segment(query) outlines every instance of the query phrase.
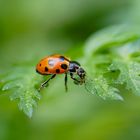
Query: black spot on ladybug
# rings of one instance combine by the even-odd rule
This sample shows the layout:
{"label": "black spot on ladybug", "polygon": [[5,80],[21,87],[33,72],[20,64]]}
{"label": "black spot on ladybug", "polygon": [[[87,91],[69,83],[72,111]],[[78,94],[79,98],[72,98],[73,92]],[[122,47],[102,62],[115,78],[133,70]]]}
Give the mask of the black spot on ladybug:
{"label": "black spot on ladybug", "polygon": [[48,68],[46,66],[45,69],[46,73],[48,70]]}
{"label": "black spot on ladybug", "polygon": [[60,70],[58,69],[56,69],[56,73],[60,73]]}
{"label": "black spot on ladybug", "polygon": [[38,65],[41,66],[41,65],[42,64]]}
{"label": "black spot on ladybug", "polygon": [[61,68],[66,70],[68,66],[65,64],[61,64]]}

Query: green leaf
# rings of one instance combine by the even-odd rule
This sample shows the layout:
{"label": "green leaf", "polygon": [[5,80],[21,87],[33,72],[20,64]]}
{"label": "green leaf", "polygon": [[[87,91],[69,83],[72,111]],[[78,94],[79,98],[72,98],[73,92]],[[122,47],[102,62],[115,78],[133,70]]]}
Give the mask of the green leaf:
{"label": "green leaf", "polygon": [[113,87],[109,85],[105,78],[103,76],[99,76],[99,77],[93,80],[90,79],[86,80],[85,87],[89,93],[95,94],[102,98],[102,99],[107,100],[105,99],[119,100],[123,100],[123,98],[118,94],[120,93],[118,89]]}
{"label": "green leaf", "polygon": [[92,35],[87,41],[85,45],[85,65],[87,69],[88,73],[90,73],[92,79],[93,79],[89,87],[86,89],[92,93],[96,94],[104,99],[109,98],[107,97],[114,99],[121,99],[122,101],[122,97],[118,94],[121,89],[118,88],[120,84],[124,86],[124,89],[131,91],[133,94],[140,95],[140,41],[140,34],[138,28],[134,26],[118,25],[120,26],[114,26],[107,28],[104,29]]}
{"label": "green leaf", "polygon": [[37,105],[37,102],[40,98],[41,97],[39,92],[37,91],[37,87],[36,87],[39,83],[40,80],[41,82],[41,78],[39,77],[37,77],[37,75],[35,72],[34,68],[30,66],[21,66],[17,67],[17,66],[12,69],[10,69],[10,72],[8,72],[0,76],[1,80],[0,81],[1,88],[3,91],[7,91],[8,89],[11,93],[10,98],[13,102],[13,100],[17,100],[18,102],[19,109],[23,111],[28,117],[31,117],[33,112],[33,108]]}
{"label": "green leaf", "polygon": [[140,38],[140,34],[139,30],[136,29],[138,28],[133,25],[134,26],[122,25],[114,25],[114,26],[107,28],[104,29],[94,34],[90,37],[86,43],[85,51],[85,55],[90,56],[94,53],[100,51],[101,51],[112,48],[113,47],[120,47],[120,46],[125,44],[129,42],[133,42],[133,41],[138,39]]}
{"label": "green leaf", "polygon": [[125,61],[125,62],[121,60],[115,60],[117,61],[113,60],[115,61],[111,64],[110,69],[111,70],[120,70],[120,73],[116,82],[116,84],[126,84],[126,88],[130,90],[132,90],[133,93],[137,95],[140,95],[140,64],[135,62],[131,62],[131,61],[129,62]]}

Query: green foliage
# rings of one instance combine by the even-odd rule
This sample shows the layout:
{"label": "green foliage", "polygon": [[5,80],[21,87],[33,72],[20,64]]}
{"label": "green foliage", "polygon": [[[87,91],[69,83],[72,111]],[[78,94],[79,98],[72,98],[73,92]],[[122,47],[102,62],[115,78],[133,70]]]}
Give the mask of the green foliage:
{"label": "green foliage", "polygon": [[[1,78],[0,82],[1,88],[3,91],[7,91],[8,89],[11,93],[10,96],[10,100],[17,100],[18,102],[19,109],[24,111],[23,112],[28,116],[31,117],[33,112],[33,106],[34,108],[37,104],[37,102],[40,98],[40,95],[36,88],[37,85],[41,79],[38,77],[34,71],[34,67],[28,66],[22,66],[18,65],[20,66],[14,66],[13,70],[11,67],[10,71],[2,75],[1,75],[0,79]],[[3,93],[2,91],[1,93]]]}
{"label": "green foliage", "polygon": [[133,93],[137,95],[140,95],[140,65],[139,63],[131,62],[132,61],[128,62],[119,61],[115,61],[111,64],[110,68],[111,72],[113,69],[113,71],[120,70],[120,73],[117,80],[116,79],[116,84],[126,84],[126,88],[129,90],[132,90],[132,94]]}
{"label": "green foliage", "polygon": [[120,26],[114,26],[103,30],[99,32],[98,32],[92,36],[90,38],[87,42],[85,48],[85,54],[86,58],[85,65],[86,65],[92,79],[94,79],[94,84],[92,84],[92,86],[94,85],[94,89],[92,93],[94,93],[100,96],[104,99],[109,98],[122,100],[122,97],[117,94],[120,93],[119,85],[123,85],[123,88],[128,90],[137,95],[140,95],[140,66],[139,62],[140,52],[140,47],[139,43],[140,39],[140,35],[137,29],[130,26],[118,25]]}
{"label": "green foliage", "polygon": [[123,99],[119,94],[118,95],[119,91],[117,88],[110,86],[109,85],[107,81],[103,76],[98,76],[100,77],[93,79],[95,80],[87,80],[85,84],[85,89],[86,87],[87,91],[93,94],[96,94],[100,97],[104,99],[108,99],[119,100],[123,100]]}
{"label": "green foliage", "polygon": [[[140,35],[138,30],[134,29],[130,26],[118,25],[120,26],[115,26],[108,28],[96,33],[88,39],[84,47],[79,49],[75,49],[79,54],[83,55],[82,59],[85,65],[85,68],[87,72],[85,87],[89,93],[95,94],[100,97],[104,99],[123,100],[120,94],[121,94],[119,86],[123,84],[123,88],[128,90],[137,95],[140,95],[139,90],[140,92],[140,51],[139,47]],[[10,100],[17,100],[20,111],[21,109],[27,116],[31,117],[33,112],[33,108],[36,106],[37,102],[40,98],[40,94],[37,90],[39,86],[43,79],[39,75],[35,73],[35,67],[30,64],[26,65],[23,64],[19,65],[18,64],[9,68],[9,72],[5,73],[6,74],[1,74],[0,86],[3,92],[1,93],[6,93],[3,91],[10,91]],[[70,54],[74,51],[70,51],[66,54]]]}

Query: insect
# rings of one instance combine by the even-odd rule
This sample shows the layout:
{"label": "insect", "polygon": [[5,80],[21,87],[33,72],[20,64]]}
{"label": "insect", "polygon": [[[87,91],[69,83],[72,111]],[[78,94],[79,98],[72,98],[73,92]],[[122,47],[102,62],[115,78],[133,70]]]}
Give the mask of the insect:
{"label": "insect", "polygon": [[54,55],[47,56],[41,60],[40,61],[37,65],[36,68],[36,72],[42,75],[51,75],[51,77],[49,79],[42,83],[40,89],[46,86],[49,81],[54,78],[58,74],[65,74],[65,78],[64,79],[65,83],[65,87],[66,91],[68,90],[67,81],[68,77],[67,75],[69,74],[71,78],[72,79],[73,79],[75,84],[83,85],[81,84],[85,83],[85,79],[86,73],[85,71],[80,65],[77,61],[72,61],[68,58],[64,56],[58,54],[54,54]]}

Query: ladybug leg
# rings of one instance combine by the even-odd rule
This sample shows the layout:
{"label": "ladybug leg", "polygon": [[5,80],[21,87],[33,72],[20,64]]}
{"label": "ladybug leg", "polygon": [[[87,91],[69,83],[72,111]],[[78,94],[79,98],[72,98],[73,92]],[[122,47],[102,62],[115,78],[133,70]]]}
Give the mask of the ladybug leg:
{"label": "ladybug leg", "polygon": [[68,91],[67,82],[68,78],[67,77],[67,73],[65,73],[65,87],[66,93]]}
{"label": "ladybug leg", "polygon": [[74,83],[80,84],[78,83],[82,82],[73,77],[73,73],[70,73],[71,78],[76,82]]}
{"label": "ladybug leg", "polygon": [[56,74],[53,74],[49,79],[42,83],[39,89],[39,91],[46,86],[48,82],[56,76]]}

